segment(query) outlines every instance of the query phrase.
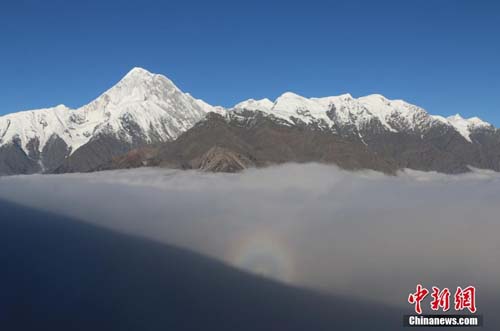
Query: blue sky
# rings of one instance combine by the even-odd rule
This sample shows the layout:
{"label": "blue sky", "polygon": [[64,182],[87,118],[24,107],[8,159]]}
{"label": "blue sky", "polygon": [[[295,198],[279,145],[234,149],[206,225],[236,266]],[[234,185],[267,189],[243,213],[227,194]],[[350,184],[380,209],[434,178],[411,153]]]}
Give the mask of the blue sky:
{"label": "blue sky", "polygon": [[244,99],[268,97],[273,99],[287,90],[306,96],[323,96],[350,93],[355,96],[377,93],[415,103],[436,114],[448,115],[459,113],[467,117],[476,115],[500,127],[500,1],[449,0],[391,1],[216,1],[116,1],[18,1],[0,3],[0,114],[61,104],[77,107],[89,102],[115,83],[133,67],[138,66],[168,76],[182,89],[213,104],[231,105]]}

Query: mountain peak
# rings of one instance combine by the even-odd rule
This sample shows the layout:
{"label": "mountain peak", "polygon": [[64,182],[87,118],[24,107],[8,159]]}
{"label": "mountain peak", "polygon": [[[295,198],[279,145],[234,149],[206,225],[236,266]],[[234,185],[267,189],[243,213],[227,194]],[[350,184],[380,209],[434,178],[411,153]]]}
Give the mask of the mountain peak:
{"label": "mountain peak", "polygon": [[374,94],[367,95],[366,98],[377,98],[383,100],[388,100],[384,95],[377,93],[372,93]]}
{"label": "mountain peak", "polygon": [[57,110],[67,110],[70,108],[68,107],[64,104],[59,104],[55,106],[54,109]]}
{"label": "mountain peak", "polygon": [[448,120],[453,121],[463,121],[465,120],[461,115],[457,113],[457,114],[447,117]]}
{"label": "mountain peak", "polygon": [[345,93],[340,95],[339,94],[338,98],[345,99],[353,99],[352,95],[349,93]]}
{"label": "mountain peak", "polygon": [[273,107],[274,103],[270,100],[268,98],[264,98],[259,100],[251,99],[246,100],[235,105],[234,108],[237,108],[251,110],[259,110],[264,111],[269,110]]}
{"label": "mountain peak", "polygon": [[134,85],[140,82],[142,82],[150,80],[154,75],[148,71],[142,68],[136,67],[134,67],[129,71],[120,79],[116,85],[111,88],[111,89],[117,86],[124,85]]}
{"label": "mountain peak", "polygon": [[304,97],[297,94],[293,92],[287,91],[277,98],[277,100],[280,99],[286,99],[290,98],[301,99],[305,99]]}
{"label": "mountain peak", "polygon": [[143,82],[150,81],[155,77],[161,75],[157,75],[148,71],[148,70],[138,67],[134,67],[120,80],[118,84],[127,85],[136,85]]}
{"label": "mountain peak", "polygon": [[126,75],[126,76],[133,75],[144,75],[149,76],[154,74],[145,69],[140,67],[133,67]]}
{"label": "mountain peak", "polygon": [[392,100],[390,100],[383,95],[381,94],[372,94],[364,96],[363,96],[357,99],[363,102],[372,105],[382,106],[385,105],[389,104]]}
{"label": "mountain peak", "polygon": [[493,126],[489,123],[484,121],[478,117],[472,117],[467,120],[471,125],[476,126]]}
{"label": "mountain peak", "polygon": [[98,103],[95,108],[105,108],[110,104],[114,104],[115,106],[129,104],[135,102],[141,102],[153,99],[160,102],[171,95],[176,93],[180,94],[183,92],[169,79],[162,75],[152,73],[145,69],[138,67],[134,67],[116,84],[91,103],[92,104]]}
{"label": "mountain peak", "polygon": [[452,123],[456,123],[458,124],[463,123],[463,125],[482,126],[491,126],[491,124],[487,122],[484,121],[478,117],[472,117],[467,119],[463,117],[459,114],[457,114],[447,117],[448,118],[446,119]]}
{"label": "mountain peak", "polygon": [[451,125],[467,140],[470,142],[471,140],[470,138],[471,132],[474,128],[485,127],[491,127],[491,124],[484,121],[477,117],[473,117],[468,119],[463,118],[460,114],[456,114],[446,118]]}

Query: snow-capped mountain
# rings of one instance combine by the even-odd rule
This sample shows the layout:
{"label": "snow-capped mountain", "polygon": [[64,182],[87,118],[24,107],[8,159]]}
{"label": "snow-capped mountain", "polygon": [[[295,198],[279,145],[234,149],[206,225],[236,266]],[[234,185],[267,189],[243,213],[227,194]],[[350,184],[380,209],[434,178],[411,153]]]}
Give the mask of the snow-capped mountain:
{"label": "snow-capped mountain", "polygon": [[306,124],[316,123],[333,130],[349,127],[354,128],[360,135],[376,123],[380,124],[383,129],[392,132],[413,132],[424,133],[434,126],[439,125],[446,125],[452,127],[468,141],[471,142],[470,135],[473,130],[483,128],[493,128],[492,125],[476,117],[465,119],[458,114],[447,118],[440,116],[428,114],[424,109],[401,100],[390,100],[379,94],[370,95],[354,99],[350,94],[319,98],[306,98],[291,92],[285,92],[273,102],[268,99],[257,100],[251,99],[239,103],[234,107],[234,111],[243,110],[260,111],[266,114],[283,120],[290,125],[294,125],[299,121]]}
{"label": "snow-capped mountain", "polygon": [[43,156],[49,152],[51,142],[59,141],[58,154],[64,154],[65,159],[99,136],[106,136],[131,145],[138,145],[173,140],[190,128],[210,111],[221,112],[220,108],[211,106],[201,100],[195,99],[190,95],[181,91],[174,83],[164,76],[151,73],[141,68],[134,68],[114,86],[90,103],[78,109],[70,109],[63,105],[51,108],[19,112],[0,117],[0,148],[14,145],[22,150],[33,164],[33,172],[51,168]]}
{"label": "snow-capped mountain", "polygon": [[[0,174],[46,172],[91,171],[134,148],[173,141],[188,131],[197,130],[195,125],[200,122],[210,113],[221,115],[229,124],[254,125],[256,117],[261,117],[280,126],[326,132],[336,138],[361,143],[365,149],[378,154],[388,153],[387,158],[399,158],[396,154],[404,152],[405,158],[418,148],[424,151],[459,153],[463,164],[495,169],[500,168],[497,163],[500,153],[497,148],[500,143],[499,133],[492,125],[477,118],[465,119],[457,115],[446,118],[436,115],[431,115],[421,108],[401,100],[390,100],[378,94],[355,98],[349,94],[319,98],[306,98],[291,92],[286,92],[273,101],[268,99],[244,101],[229,109],[213,106],[182,91],[165,76],[154,74],[140,68],[134,68],[114,86],[88,104],[74,110],[62,105],[51,108],[19,112],[0,117]],[[402,166],[419,168],[417,156],[400,162]],[[445,169],[452,168],[454,172],[464,170],[464,165],[457,167],[446,165]],[[425,169],[441,169],[427,165]],[[217,156],[212,152],[212,159],[221,159]],[[232,155],[230,150],[225,150],[225,155]],[[443,146],[454,151],[442,150]],[[220,151],[224,149],[216,148],[211,151]]]}
{"label": "snow-capped mountain", "polygon": [[134,134],[139,134],[143,140],[147,142],[172,140],[191,127],[205,115],[207,111],[216,109],[201,100],[195,99],[178,88],[165,76],[153,74],[141,68],[134,68],[121,80],[117,84],[90,103],[80,108],[74,110],[62,105],[51,108],[20,112],[0,117],[0,146],[7,144],[17,139],[25,152],[29,153],[28,144],[34,139],[38,140],[38,151],[42,151],[46,144],[53,135],[59,136],[66,144],[72,153],[85,144],[89,142],[92,137],[102,133],[115,135],[120,138],[130,141],[139,138]]}
{"label": "snow-capped mountain", "polygon": [[455,114],[457,115],[450,116],[443,120],[443,118],[439,116],[433,116],[433,118],[445,123],[449,124],[455,128],[467,141],[472,142],[470,136],[475,130],[488,128],[492,129],[493,127],[491,124],[484,121],[477,117],[474,117],[467,119],[462,118],[459,114]]}

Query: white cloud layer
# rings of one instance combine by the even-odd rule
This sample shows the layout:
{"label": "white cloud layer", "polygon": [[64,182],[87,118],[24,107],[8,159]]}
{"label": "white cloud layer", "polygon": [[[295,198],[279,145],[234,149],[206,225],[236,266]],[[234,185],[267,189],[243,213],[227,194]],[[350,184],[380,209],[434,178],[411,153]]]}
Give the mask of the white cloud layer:
{"label": "white cloud layer", "polygon": [[406,297],[417,283],[450,287],[476,285],[480,292],[500,294],[500,175],[487,170],[456,176],[408,171],[392,177],[373,172],[347,172],[331,166],[310,164],[280,166],[234,174],[217,174],[159,169],[138,169],[85,174],[17,176],[0,178],[0,198],[59,213],[118,230],[189,248],[255,272],[261,272],[289,282],[396,304],[405,304]]}

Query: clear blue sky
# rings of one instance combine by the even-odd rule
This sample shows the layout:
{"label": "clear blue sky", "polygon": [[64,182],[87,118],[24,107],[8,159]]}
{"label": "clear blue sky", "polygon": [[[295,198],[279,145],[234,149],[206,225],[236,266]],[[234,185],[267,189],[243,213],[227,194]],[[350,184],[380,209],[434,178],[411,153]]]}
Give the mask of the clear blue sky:
{"label": "clear blue sky", "polygon": [[288,90],[307,96],[326,96],[350,92],[354,97],[378,92],[390,98],[400,98],[422,106],[432,113],[447,115],[458,113],[468,116],[478,115],[500,127],[500,1],[447,0],[347,1],[195,1],[93,1],[33,1],[13,0],[0,3],[0,114],[63,103],[74,108],[87,103],[118,81],[131,67],[138,66],[166,75],[185,91],[210,103],[228,106],[247,98],[275,97]]}

